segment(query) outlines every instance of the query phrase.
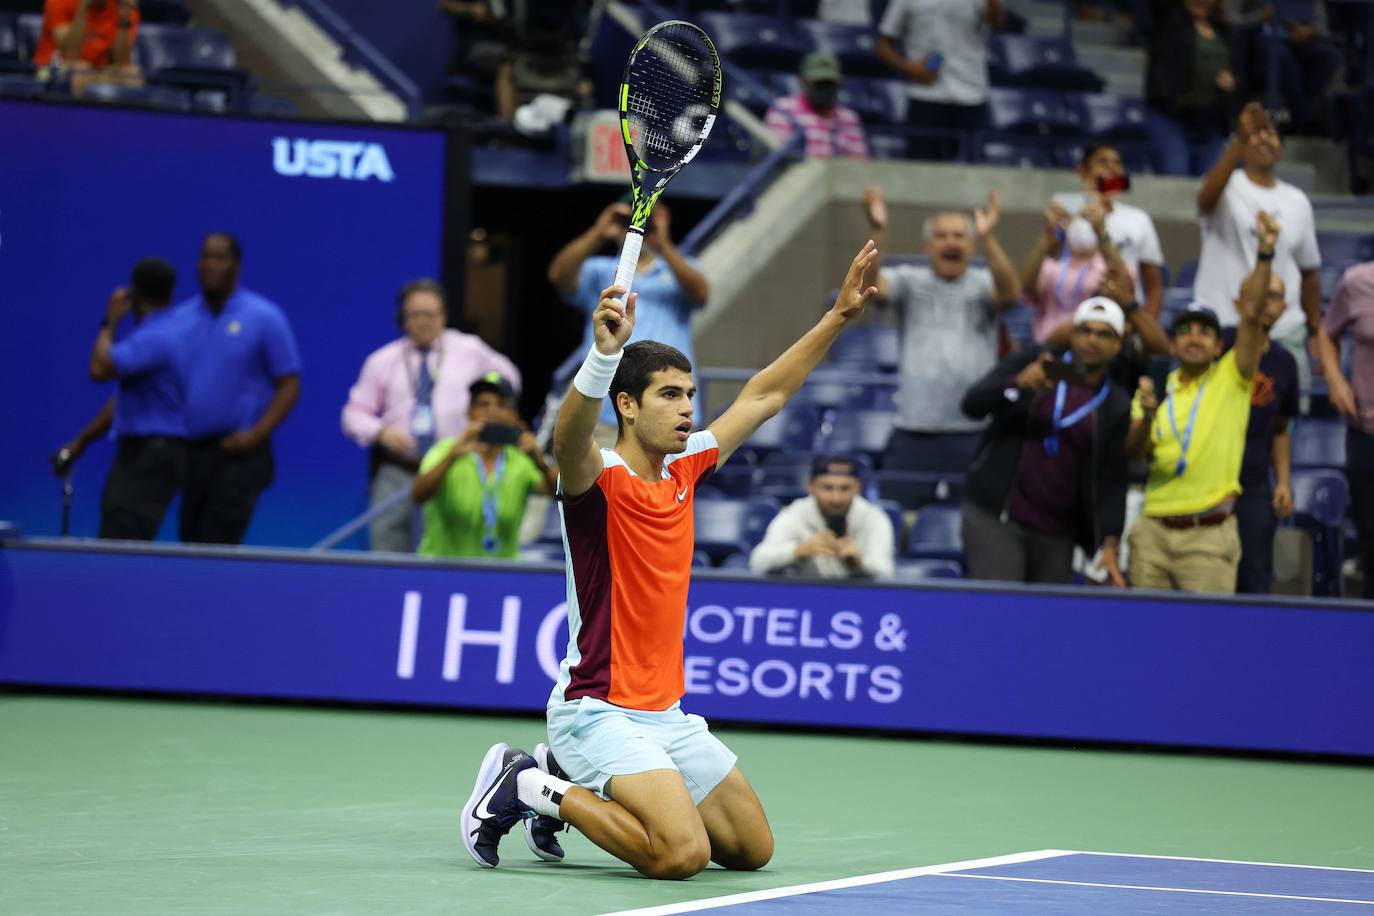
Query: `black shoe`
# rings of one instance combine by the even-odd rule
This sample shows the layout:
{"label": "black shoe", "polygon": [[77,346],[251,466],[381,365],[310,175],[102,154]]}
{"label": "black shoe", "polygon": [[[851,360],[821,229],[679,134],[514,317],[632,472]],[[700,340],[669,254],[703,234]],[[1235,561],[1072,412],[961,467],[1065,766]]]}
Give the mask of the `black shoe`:
{"label": "black shoe", "polygon": [[524,752],[502,742],[492,746],[483,758],[472,793],[464,806],[461,817],[464,845],[471,856],[482,867],[495,868],[499,861],[497,848],[502,837],[519,821],[532,815],[532,810],[518,800],[517,777],[521,771],[535,766],[535,760]]}
{"label": "black shoe", "polygon": [[[540,859],[551,862],[560,862],[564,859],[565,853],[558,840],[557,833],[568,828],[566,822],[552,816],[539,815],[524,820],[523,829],[526,842],[531,851]],[[541,743],[535,746],[533,756],[537,766],[545,772],[562,779],[567,779],[565,772],[559,767],[546,744]]]}

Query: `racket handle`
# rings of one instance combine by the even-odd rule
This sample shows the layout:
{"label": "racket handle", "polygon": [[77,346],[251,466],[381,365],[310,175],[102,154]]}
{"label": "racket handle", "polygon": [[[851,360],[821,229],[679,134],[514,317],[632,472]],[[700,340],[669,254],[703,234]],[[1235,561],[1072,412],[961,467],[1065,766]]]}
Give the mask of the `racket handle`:
{"label": "racket handle", "polygon": [[644,236],[643,230],[633,227],[627,230],[615,276],[614,285],[623,289],[622,298],[618,300],[623,306],[632,288]]}

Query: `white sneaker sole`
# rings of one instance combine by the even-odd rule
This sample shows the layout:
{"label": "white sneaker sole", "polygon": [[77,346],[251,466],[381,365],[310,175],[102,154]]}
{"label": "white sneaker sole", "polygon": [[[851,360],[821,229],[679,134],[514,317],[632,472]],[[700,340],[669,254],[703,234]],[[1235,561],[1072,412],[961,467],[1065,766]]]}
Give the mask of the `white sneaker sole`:
{"label": "white sneaker sole", "polygon": [[469,854],[478,865],[484,868],[496,867],[482,859],[476,850],[474,833],[482,824],[474,815],[474,810],[481,797],[501,770],[503,757],[509,746],[503,741],[492,746],[486,753],[481,763],[473,789],[462,810],[461,819],[461,827],[463,843]]}

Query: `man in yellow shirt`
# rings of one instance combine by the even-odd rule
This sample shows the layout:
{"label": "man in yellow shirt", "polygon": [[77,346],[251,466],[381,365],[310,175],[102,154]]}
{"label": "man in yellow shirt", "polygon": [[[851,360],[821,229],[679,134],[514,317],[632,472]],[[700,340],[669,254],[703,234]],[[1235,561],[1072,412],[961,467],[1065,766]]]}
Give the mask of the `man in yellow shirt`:
{"label": "man in yellow shirt", "polygon": [[1251,403],[1251,389],[1267,334],[1259,321],[1270,280],[1270,271],[1279,225],[1271,215],[1261,210],[1257,218],[1258,253],[1256,267],[1244,283],[1238,303],[1240,319],[1234,348],[1224,354],[1219,320],[1212,310],[1196,302],[1175,319],[1172,330],[1179,367],[1169,374],[1165,400],[1159,404],[1151,379],[1142,378],[1132,408],[1132,422],[1126,451],[1132,459],[1149,461],[1144,510],[1130,532],[1130,578],[1137,587],[1224,594],[1234,594],[1241,545],[1232,506],[1242,489],[1239,481]]}

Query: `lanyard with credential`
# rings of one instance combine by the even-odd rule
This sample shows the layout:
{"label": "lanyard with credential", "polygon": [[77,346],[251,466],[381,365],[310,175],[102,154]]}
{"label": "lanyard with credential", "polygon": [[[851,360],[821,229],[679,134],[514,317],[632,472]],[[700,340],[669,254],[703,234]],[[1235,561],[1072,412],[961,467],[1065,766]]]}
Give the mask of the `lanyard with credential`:
{"label": "lanyard with credential", "polygon": [[1110,380],[1104,378],[1101,388],[1091,399],[1067,417],[1063,416],[1068,386],[1067,382],[1061,381],[1057,383],[1051,433],[1044,438],[1043,445],[1046,453],[1052,457],[1057,457],[1060,451],[1059,432],[1075,425],[1098,408],[1105,400],[1110,390]]}
{"label": "lanyard with credential", "polygon": [[1200,403],[1204,395],[1206,386],[1204,381],[1200,386],[1191,406],[1187,424],[1181,437],[1174,413],[1174,393],[1170,392],[1166,399],[1167,414],[1174,436],[1180,442],[1181,454],[1175,470],[1176,476],[1183,476],[1187,466],[1187,457]]}
{"label": "lanyard with credential", "polygon": [[478,476],[483,488],[482,512],[485,529],[482,544],[484,551],[489,554],[494,554],[498,550],[497,529],[498,513],[497,494],[503,475],[506,455],[504,448],[498,455],[495,467],[489,478],[486,470],[485,463],[480,455],[474,455]]}

